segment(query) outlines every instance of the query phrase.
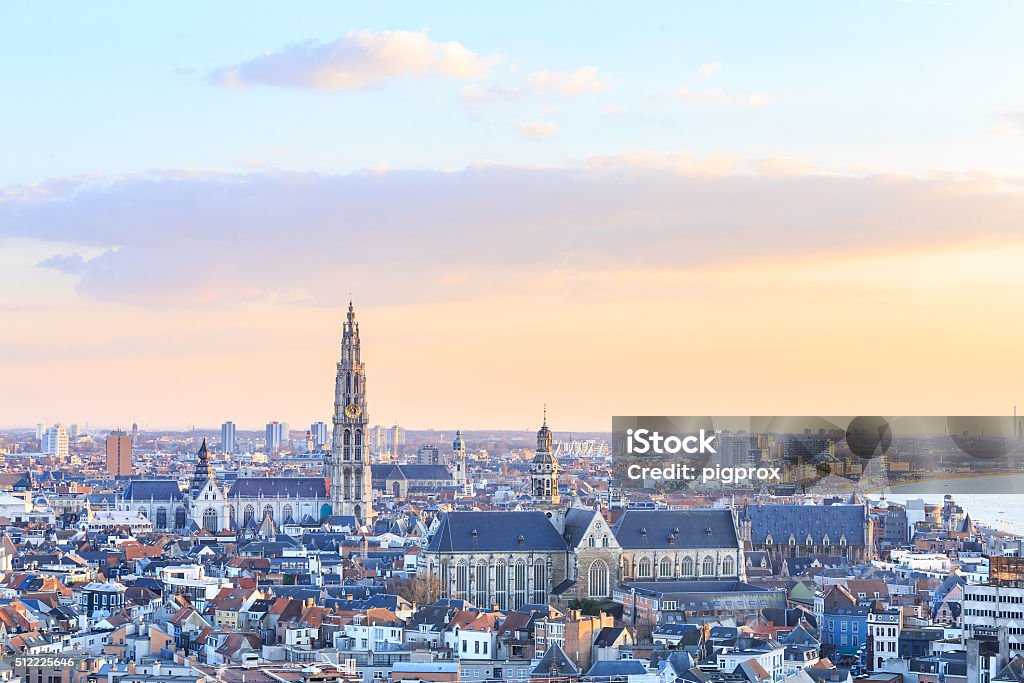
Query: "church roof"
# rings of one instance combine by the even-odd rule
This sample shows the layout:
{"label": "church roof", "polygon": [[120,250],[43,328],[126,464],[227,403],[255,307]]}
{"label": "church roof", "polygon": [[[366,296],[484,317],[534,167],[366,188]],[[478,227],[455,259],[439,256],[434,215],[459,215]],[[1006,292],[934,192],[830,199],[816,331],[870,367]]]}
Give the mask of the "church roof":
{"label": "church roof", "polygon": [[166,501],[183,499],[183,494],[176,480],[166,479],[168,480],[131,480],[124,494],[126,500],[146,501],[151,500]]}
{"label": "church roof", "polygon": [[583,536],[590,525],[595,515],[600,515],[597,511],[588,509],[574,508],[570,508],[566,513],[564,525],[564,537],[567,543],[573,547],[577,546],[581,541]]}
{"label": "church roof", "polygon": [[380,480],[402,479],[413,480],[448,480],[452,478],[452,474],[445,465],[421,464],[406,464],[402,465],[386,464],[371,465],[371,475],[373,479]]}
{"label": "church roof", "polygon": [[625,549],[664,548],[739,548],[741,544],[730,510],[685,509],[681,510],[627,510],[614,525],[613,530],[618,543]]}
{"label": "church roof", "polygon": [[280,497],[303,498],[328,498],[328,492],[326,480],[320,477],[254,477],[252,478],[238,478],[228,493],[228,497],[254,498],[262,496],[267,498]]}
{"label": "church roof", "polygon": [[844,535],[848,545],[865,545],[865,507],[861,505],[833,505],[819,506],[781,505],[751,505],[746,506],[745,517],[750,520],[750,541],[755,544],[764,544],[770,533],[774,544],[786,544],[791,534],[798,544],[804,544],[809,534],[815,544],[820,544],[827,534],[830,544],[838,545]]}
{"label": "church roof", "polygon": [[514,552],[537,551],[567,551],[567,544],[544,513],[539,511],[505,512],[500,511],[478,512],[455,511],[445,514],[427,547],[427,552]]}

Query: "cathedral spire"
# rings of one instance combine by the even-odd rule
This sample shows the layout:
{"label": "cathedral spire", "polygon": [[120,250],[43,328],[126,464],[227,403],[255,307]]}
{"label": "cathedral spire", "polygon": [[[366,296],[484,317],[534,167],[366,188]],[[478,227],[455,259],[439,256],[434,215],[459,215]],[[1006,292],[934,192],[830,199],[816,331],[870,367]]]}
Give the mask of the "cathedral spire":
{"label": "cathedral spire", "polygon": [[330,479],[331,510],[333,515],[354,516],[361,522],[367,522],[373,514],[371,505],[372,495],[369,461],[366,448],[368,433],[365,368],[361,358],[361,348],[358,323],[355,316],[354,307],[350,297],[346,319],[343,325],[340,358],[336,366],[336,376],[333,424],[333,439],[331,451],[325,460],[325,476]]}

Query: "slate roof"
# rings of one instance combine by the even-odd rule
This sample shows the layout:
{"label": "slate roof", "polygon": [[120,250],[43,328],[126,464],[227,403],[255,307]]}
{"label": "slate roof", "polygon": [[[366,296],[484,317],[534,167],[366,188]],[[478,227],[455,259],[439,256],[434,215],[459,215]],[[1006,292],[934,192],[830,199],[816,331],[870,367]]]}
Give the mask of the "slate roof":
{"label": "slate roof", "polygon": [[1024,682],[1024,659],[1018,654],[1013,657],[999,672],[992,681],[1009,681],[1019,683]]}
{"label": "slate roof", "polygon": [[371,477],[376,480],[399,480],[403,479],[410,480],[450,480],[454,477],[445,465],[421,464],[405,464],[401,465],[391,464],[379,464],[371,466]]}
{"label": "slate roof", "polygon": [[744,517],[750,520],[751,542],[755,544],[765,544],[770,533],[774,544],[785,545],[792,534],[797,544],[804,544],[809,534],[815,544],[819,544],[827,533],[831,545],[839,545],[841,537],[845,535],[847,545],[865,545],[865,509],[864,505],[839,505],[817,506],[779,505],[747,505]]}
{"label": "slate roof", "polygon": [[685,509],[681,510],[627,510],[614,525],[613,531],[618,542],[623,549],[668,548],[690,549],[711,548],[740,548],[741,544],[730,510]]}
{"label": "slate roof", "polygon": [[647,674],[647,670],[641,661],[634,659],[629,660],[601,660],[597,662],[586,672],[585,676],[592,678],[600,678],[623,677],[633,675],[642,675]]}
{"label": "slate roof", "polygon": [[267,498],[280,497],[328,499],[328,492],[326,479],[321,477],[254,477],[250,478],[239,478],[231,488],[228,497],[254,498],[261,496]]}
{"label": "slate roof", "polygon": [[539,511],[505,512],[498,511],[486,512],[467,512],[457,511],[446,513],[442,518],[439,526],[427,546],[427,552],[516,552],[543,551],[568,551],[567,544],[544,513]]}
{"label": "slate roof", "polygon": [[125,500],[136,500],[140,501],[157,500],[161,501],[182,500],[184,496],[176,480],[166,479],[168,480],[132,480],[126,489],[124,495]]}
{"label": "slate roof", "polygon": [[599,513],[595,510],[591,510],[578,508],[570,508],[566,514],[564,524],[564,537],[566,541],[571,547],[575,547],[579,545],[594,516]]}
{"label": "slate roof", "polygon": [[530,672],[530,676],[549,676],[553,675],[562,676],[578,676],[580,672],[573,662],[569,659],[560,646],[556,643],[552,643],[547,649],[539,662]]}

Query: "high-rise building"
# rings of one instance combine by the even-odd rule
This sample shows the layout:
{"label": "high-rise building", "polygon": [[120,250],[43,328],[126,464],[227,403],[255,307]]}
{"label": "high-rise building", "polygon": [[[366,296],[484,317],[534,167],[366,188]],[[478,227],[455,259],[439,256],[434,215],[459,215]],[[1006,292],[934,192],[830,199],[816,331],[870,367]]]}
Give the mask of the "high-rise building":
{"label": "high-rise building", "polygon": [[121,430],[115,430],[106,437],[106,468],[108,473],[115,477],[129,477],[132,473],[132,436]]}
{"label": "high-rise building", "polygon": [[365,446],[368,422],[365,367],[361,359],[359,329],[351,301],[343,328],[340,359],[337,364],[332,446],[330,453],[325,460],[325,475],[329,477],[332,515],[353,516],[360,521],[369,522],[373,517],[370,461]]}
{"label": "high-rise building", "polygon": [[328,431],[327,424],[322,421],[318,421],[311,424],[310,430],[314,449],[324,449],[328,441]]}
{"label": "high-rise building", "polygon": [[45,434],[47,429],[46,423],[37,423],[35,427],[36,439],[42,443]]}
{"label": "high-rise building", "polygon": [[369,432],[370,436],[369,447],[372,454],[379,456],[391,453],[390,441],[391,433],[390,428],[383,425],[375,425]]}
{"label": "high-rise building", "polygon": [[138,445],[139,428],[137,423],[132,423],[132,433],[131,435],[133,448]]}
{"label": "high-rise building", "polygon": [[67,430],[60,424],[58,423],[46,429],[42,443],[42,452],[62,458],[67,458],[69,451],[69,436]]}
{"label": "high-rise building", "polygon": [[288,431],[287,424],[275,421],[266,424],[265,445],[265,451],[269,454],[275,454],[280,453],[283,447],[287,443],[288,437]]}
{"label": "high-rise building", "polygon": [[232,421],[225,421],[221,427],[221,451],[224,453],[232,453],[235,451],[236,427]]}
{"label": "high-rise building", "polygon": [[418,464],[428,464],[433,465],[440,464],[440,453],[437,445],[425,444],[418,449],[417,454],[417,460]]}
{"label": "high-rise building", "polygon": [[396,424],[390,428],[390,442],[392,454],[396,456],[400,454],[405,444],[405,429]]}

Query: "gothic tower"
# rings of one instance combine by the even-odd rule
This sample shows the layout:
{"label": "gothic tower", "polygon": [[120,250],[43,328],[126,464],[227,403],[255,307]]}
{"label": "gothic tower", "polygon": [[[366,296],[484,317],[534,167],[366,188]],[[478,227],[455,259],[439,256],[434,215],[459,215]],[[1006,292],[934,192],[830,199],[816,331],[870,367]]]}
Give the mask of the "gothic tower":
{"label": "gothic tower", "polygon": [[559,464],[554,456],[553,447],[553,435],[546,422],[546,408],[542,427],[537,433],[537,447],[531,466],[532,496],[535,504],[550,506],[557,506],[560,502],[558,487]]}
{"label": "gothic tower", "polygon": [[361,358],[359,329],[350,300],[346,321],[343,325],[340,360],[337,367],[333,423],[333,441],[331,450],[325,461],[325,473],[330,481],[332,515],[353,516],[362,523],[369,522],[373,515],[370,464],[366,449],[368,420],[366,398],[365,368]]}

